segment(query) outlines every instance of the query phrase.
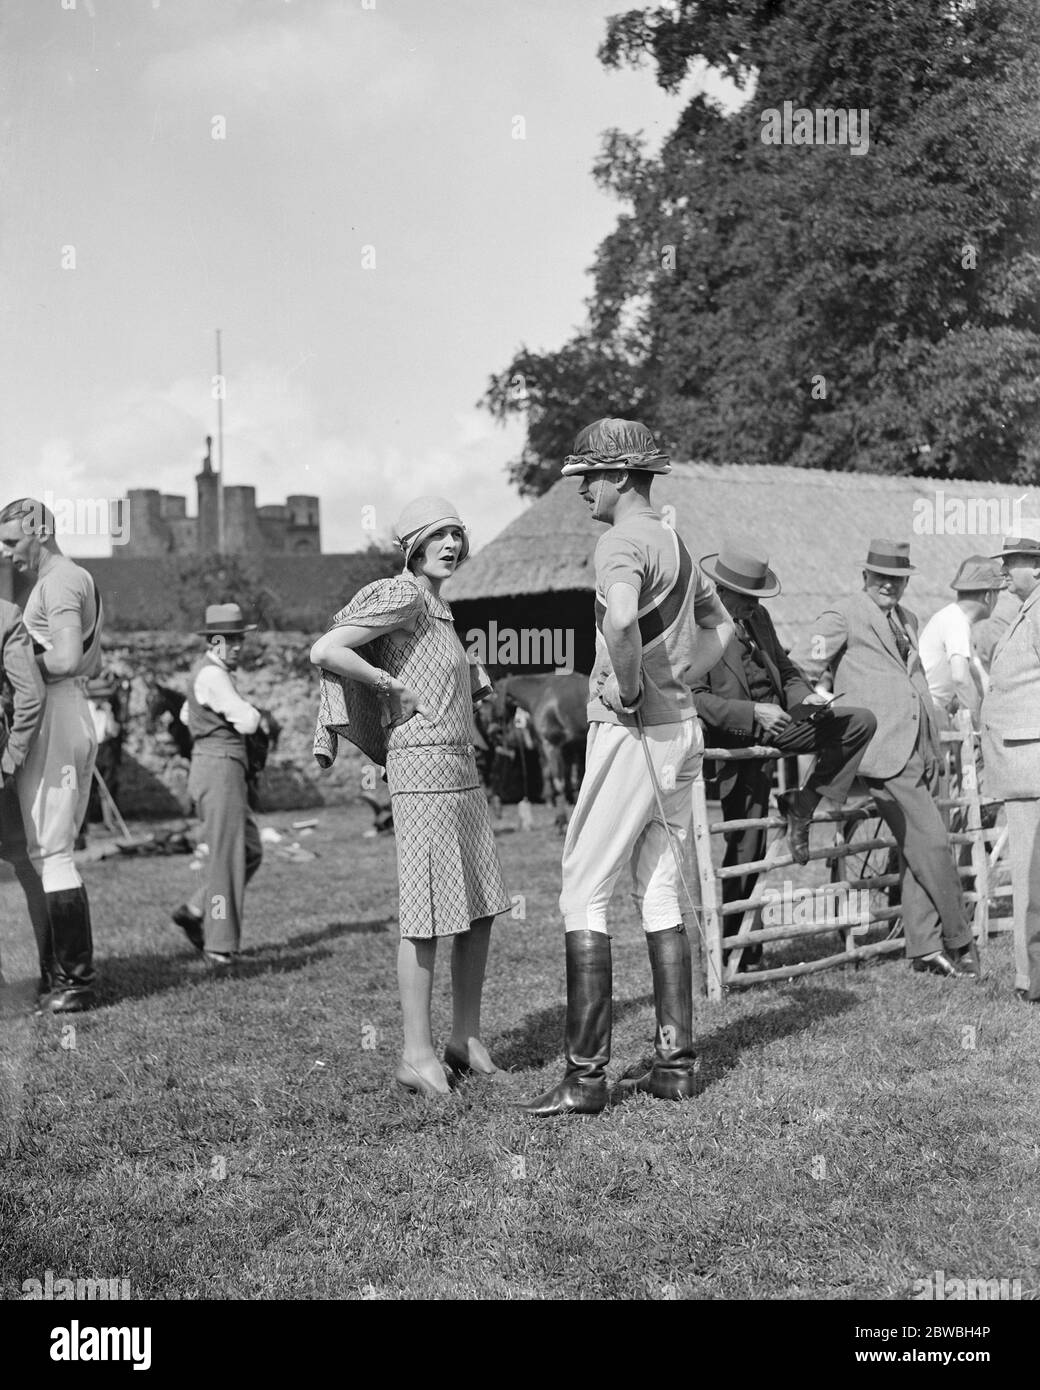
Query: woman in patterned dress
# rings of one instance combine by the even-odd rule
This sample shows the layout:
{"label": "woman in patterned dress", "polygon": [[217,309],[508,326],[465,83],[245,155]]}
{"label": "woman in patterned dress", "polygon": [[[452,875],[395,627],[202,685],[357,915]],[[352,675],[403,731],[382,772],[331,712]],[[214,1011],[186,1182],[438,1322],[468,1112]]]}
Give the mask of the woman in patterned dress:
{"label": "woman in patterned dress", "polygon": [[406,507],[395,529],[407,566],[403,574],[368,585],[334,618],[332,627],[311,649],[311,661],[325,671],[374,690],[385,705],[386,771],[392,802],[400,890],[398,976],[403,1016],[404,1048],[395,1079],[407,1089],[437,1096],[450,1092],[449,1077],[435,1056],[430,1011],[437,938],[452,936],[453,1027],[444,1055],[453,1078],[470,1073],[492,1074],[496,1069],[480,1037],[480,1008],[492,917],[509,909],[486,802],[477,774],[469,662],[454,630],[450,608],[439,596],[440,587],[468,554],[468,536],[454,506],[442,498],[421,498]]}

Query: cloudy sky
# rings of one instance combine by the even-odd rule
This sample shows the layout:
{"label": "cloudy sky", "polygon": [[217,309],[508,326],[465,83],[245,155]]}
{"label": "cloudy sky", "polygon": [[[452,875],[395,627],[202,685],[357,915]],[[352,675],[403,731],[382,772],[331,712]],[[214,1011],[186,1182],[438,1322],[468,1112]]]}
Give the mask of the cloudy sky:
{"label": "cloudy sky", "polygon": [[[608,15],[628,7],[620,0],[0,0],[3,92],[0,366],[5,389],[0,421],[2,500],[22,494],[118,498],[135,485],[188,495],[191,513],[204,434],[215,432],[214,329],[224,334],[226,482],[256,484],[260,505],[304,491],[321,496],[326,551],[363,547],[362,508],[374,506],[381,533],[409,497],[435,491],[457,499],[479,546],[522,508],[503,471],[523,440],[518,423],[504,430],[476,405],[491,372],[505,366],[517,346],[556,348],[583,319],[588,265],[619,209],[590,179],[602,130],[642,130],[656,149],[700,74],[679,98],[660,92],[650,70],[607,72],[595,58]],[[72,554],[108,553],[104,537],[68,540]]]}

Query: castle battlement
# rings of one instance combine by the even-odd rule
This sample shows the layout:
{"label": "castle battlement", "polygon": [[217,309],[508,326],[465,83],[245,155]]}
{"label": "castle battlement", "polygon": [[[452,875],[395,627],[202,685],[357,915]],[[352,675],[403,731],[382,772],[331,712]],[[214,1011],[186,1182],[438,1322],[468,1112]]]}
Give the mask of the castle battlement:
{"label": "castle battlement", "polygon": [[[187,496],[160,493],[156,488],[132,488],[128,490],[129,514],[126,542],[112,548],[112,558],[124,560],[161,556],[200,555],[218,551],[218,475],[212,467],[211,438],[207,437],[202,469],[196,476],[197,509],[195,517],[187,516]],[[244,555],[294,554],[320,555],[320,501],[317,496],[297,494],[288,496],[284,504],[256,505],[256,488],[249,485],[224,486],[225,549],[227,554]]]}

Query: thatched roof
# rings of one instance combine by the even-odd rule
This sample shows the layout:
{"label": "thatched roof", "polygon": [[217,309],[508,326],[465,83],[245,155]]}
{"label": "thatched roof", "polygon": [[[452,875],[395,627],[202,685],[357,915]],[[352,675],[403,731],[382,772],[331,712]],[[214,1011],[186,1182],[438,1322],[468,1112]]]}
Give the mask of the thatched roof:
{"label": "thatched roof", "polygon": [[[718,549],[724,537],[752,542],[766,551],[783,585],[783,593],[767,603],[785,642],[797,646],[829,599],[860,589],[862,564],[872,537],[909,540],[914,573],[904,602],[923,620],[954,597],[949,585],[961,561],[970,555],[998,553],[1004,524],[1016,517],[1015,502],[1026,519],[1040,517],[1040,496],[1036,491],[971,481],[945,482],[922,478],[803,470],[789,466],[676,464],[671,474],[654,480],[654,505],[675,508],[675,524],[696,559]],[[512,598],[538,599],[556,592],[594,589],[593,550],[604,528],[593,521],[578,495],[576,479],[562,479],[492,540],[445,585],[444,596],[453,603]],[[962,534],[972,524],[975,534]]]}

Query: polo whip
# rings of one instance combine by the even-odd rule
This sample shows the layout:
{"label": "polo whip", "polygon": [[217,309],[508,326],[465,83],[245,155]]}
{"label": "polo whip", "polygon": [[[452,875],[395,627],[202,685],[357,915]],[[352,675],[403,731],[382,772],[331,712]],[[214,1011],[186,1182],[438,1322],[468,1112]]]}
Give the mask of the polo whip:
{"label": "polo whip", "polygon": [[[703,955],[707,960],[713,973],[718,974],[717,967],[705,933],[701,908],[695,903],[683,870],[680,853],[667,816],[664,809],[660,785],[647,744],[641,714],[638,708],[635,712],[639,740],[647,763],[656,804],[669,844],[688,907],[693,917],[701,942]],[[710,854],[710,840],[707,850]],[[722,982],[718,980],[720,987]]]}

